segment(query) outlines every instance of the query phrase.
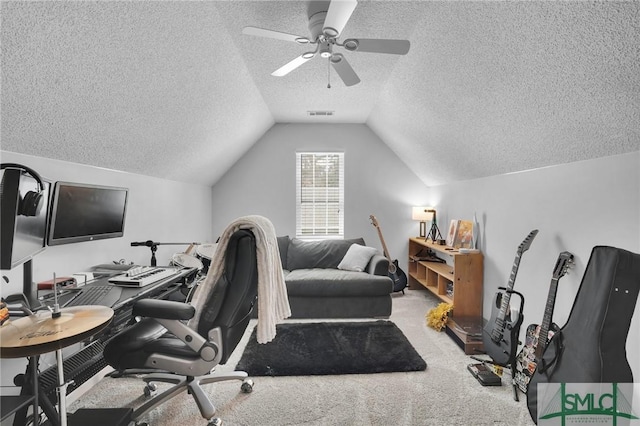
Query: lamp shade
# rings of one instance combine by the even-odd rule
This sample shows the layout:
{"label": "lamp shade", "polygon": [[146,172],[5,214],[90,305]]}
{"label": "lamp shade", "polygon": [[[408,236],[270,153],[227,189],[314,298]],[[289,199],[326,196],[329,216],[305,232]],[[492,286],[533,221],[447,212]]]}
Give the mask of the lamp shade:
{"label": "lamp shade", "polygon": [[420,221],[423,222],[432,220],[434,210],[429,207],[423,207],[420,206],[412,208],[412,220]]}

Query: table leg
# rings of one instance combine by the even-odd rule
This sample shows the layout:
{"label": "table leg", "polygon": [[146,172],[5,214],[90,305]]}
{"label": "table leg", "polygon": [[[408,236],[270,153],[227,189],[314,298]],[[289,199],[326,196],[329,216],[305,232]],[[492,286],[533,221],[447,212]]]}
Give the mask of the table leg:
{"label": "table leg", "polygon": [[58,379],[59,385],[57,389],[58,391],[59,410],[60,426],[67,426],[66,394],[67,387],[71,383],[66,383],[64,379],[64,367],[62,355],[62,349],[56,350],[56,355],[58,375]]}
{"label": "table leg", "polygon": [[[37,421],[38,417],[39,409],[43,411],[52,426],[60,426],[58,412],[45,393],[39,388],[38,381],[38,364],[39,356],[28,357],[29,362],[26,370],[21,388],[20,395],[34,395],[33,412],[34,419],[32,424],[39,425]],[[15,413],[13,426],[25,426],[27,419],[27,412],[28,408],[25,407]]]}

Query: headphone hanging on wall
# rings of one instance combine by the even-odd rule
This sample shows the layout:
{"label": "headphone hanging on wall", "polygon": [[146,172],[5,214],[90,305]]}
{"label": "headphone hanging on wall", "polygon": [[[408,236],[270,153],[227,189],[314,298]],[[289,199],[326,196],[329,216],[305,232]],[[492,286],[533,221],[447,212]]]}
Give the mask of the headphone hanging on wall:
{"label": "headphone hanging on wall", "polygon": [[0,169],[10,168],[22,170],[32,176],[36,181],[38,185],[38,191],[28,191],[23,198],[21,197],[19,201],[18,212],[19,215],[28,216],[36,216],[42,203],[43,195],[44,190],[45,190],[43,182],[39,174],[32,169],[23,165],[12,163],[0,163]]}

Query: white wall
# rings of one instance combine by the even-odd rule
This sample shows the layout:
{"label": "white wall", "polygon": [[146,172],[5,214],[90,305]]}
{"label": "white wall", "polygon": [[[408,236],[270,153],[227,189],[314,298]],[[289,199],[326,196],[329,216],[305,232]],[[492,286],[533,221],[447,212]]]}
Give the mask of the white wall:
{"label": "white wall", "polygon": [[[149,265],[151,253],[148,247],[130,247],[131,241],[186,242],[208,240],[212,239],[211,224],[212,207],[210,187],[177,182],[72,163],[1,151],[1,161],[23,164],[35,170],[45,179],[51,181],[67,181],[129,188],[128,202],[124,236],[120,238],[77,243],[48,247],[33,258],[33,277],[36,282],[51,279],[54,271],[58,277],[82,271],[95,264],[107,263],[121,259],[143,265]],[[0,294],[4,295],[22,291],[22,266],[10,271],[1,271],[12,280],[9,285],[0,285]],[[158,265],[166,265],[173,253],[184,251],[186,246],[164,246],[160,245],[156,254]]]}
{"label": "white wall", "polygon": [[[51,181],[64,180],[129,187],[131,192],[124,238],[50,247],[34,258],[34,280],[50,279],[53,272],[63,276],[95,264],[123,258],[136,263],[147,264],[151,253],[145,247],[130,248],[130,242],[149,239],[162,242],[213,241],[233,218],[248,214],[261,214],[271,219],[279,235],[295,234],[295,151],[345,151],[345,237],[363,236],[369,245],[379,247],[378,237],[368,218],[373,213],[380,222],[392,257],[400,259],[401,268],[406,269],[407,239],[417,234],[418,226],[411,218],[411,205],[434,205],[437,209],[442,232],[450,219],[470,219],[475,211],[481,226],[481,248],[485,256],[484,293],[484,317],[489,318],[492,298],[498,287],[507,285],[517,247],[532,228],[541,231],[523,256],[515,286],[526,297],[524,326],[541,321],[555,259],[561,251],[568,250],[576,256],[576,263],[571,273],[560,281],[554,319],[561,326],[566,321],[592,248],[596,245],[610,245],[640,253],[640,152],[427,188],[366,125],[327,125],[277,124],[212,188],[204,187],[1,151],[3,162],[18,162],[33,168]],[[637,305],[627,343],[628,358],[636,378],[640,377],[640,309]],[[11,277],[12,285],[0,287],[1,295],[21,289],[21,270],[2,273]],[[182,246],[160,246],[157,258],[161,264]]]}
{"label": "white wall", "polygon": [[370,224],[369,215],[374,215],[380,223],[391,257],[400,259],[401,268],[405,268],[403,260],[407,258],[407,237],[418,234],[418,224],[411,221],[411,206],[424,204],[427,200],[427,188],[406,166],[366,125],[358,124],[327,125],[323,124],[276,124],[254,146],[213,188],[214,219],[213,224],[213,233],[220,233],[228,222],[238,216],[249,214],[259,214],[268,217],[274,224],[277,234],[295,236],[295,204],[296,200],[295,179],[295,153],[301,151],[336,151],[345,153],[345,238],[362,236],[368,245],[381,248],[376,229]]}
{"label": "white wall", "polygon": [[[595,245],[608,245],[640,253],[640,151],[628,154],[562,165],[524,172],[455,183],[431,188],[431,194],[443,224],[452,219],[471,219],[476,211],[481,230],[480,245],[485,257],[484,290],[484,317],[488,319],[491,311],[492,299],[498,287],[507,285],[518,246],[531,230],[539,228],[539,233],[522,257],[514,288],[525,295],[524,322],[521,333],[523,339],[526,325],[541,322],[554,266],[559,253],[565,250],[575,254],[575,264],[571,273],[560,280],[555,307],[554,321],[561,326],[566,322],[592,249]],[[640,378],[640,304],[637,303],[627,343],[627,354],[636,379]]]}
{"label": "white wall", "polygon": [[[33,278],[36,282],[51,279],[54,271],[58,277],[82,271],[93,265],[115,261],[123,258],[128,262],[144,265],[149,265],[151,253],[148,247],[130,247],[131,241],[184,242],[212,240],[211,224],[212,208],[210,187],[166,180],[26,155],[0,151],[0,162],[20,163],[33,169],[49,182],[68,181],[129,188],[129,194],[124,237],[118,238],[48,247],[33,258]],[[1,364],[0,375],[0,385],[9,387],[3,389],[3,393],[17,392],[11,383],[15,374],[24,371],[25,363],[23,359],[8,360],[4,359]],[[2,296],[22,292],[22,266],[1,273],[11,279],[9,284],[1,283],[0,292]],[[167,265],[172,254],[183,251],[187,246],[164,246],[160,245],[156,254],[158,265]],[[42,371],[55,362],[52,355],[41,357],[40,367]]]}
{"label": "white wall", "polygon": [[[490,316],[492,298],[498,287],[507,285],[517,248],[532,228],[540,231],[529,250],[523,255],[515,285],[525,296],[523,334],[527,324],[541,321],[554,265],[559,253],[566,249],[574,254],[576,263],[569,275],[562,278],[559,285],[554,318],[560,326],[566,322],[592,249],[596,245],[610,245],[640,253],[640,152],[427,188],[366,125],[328,125],[276,124],[213,188],[213,234],[218,235],[230,220],[240,215],[261,214],[271,219],[279,235],[295,235],[295,151],[345,151],[345,237],[363,236],[367,244],[379,247],[376,231],[369,223],[368,216],[373,213],[380,222],[392,257],[400,259],[400,267],[406,270],[407,240],[418,233],[418,225],[411,220],[411,205],[431,205],[437,208],[439,226],[444,234],[450,219],[471,219],[475,211],[481,228],[481,248],[485,256],[484,291],[483,305],[486,319]],[[636,308],[627,344],[629,361],[636,377],[640,377],[640,308]]]}

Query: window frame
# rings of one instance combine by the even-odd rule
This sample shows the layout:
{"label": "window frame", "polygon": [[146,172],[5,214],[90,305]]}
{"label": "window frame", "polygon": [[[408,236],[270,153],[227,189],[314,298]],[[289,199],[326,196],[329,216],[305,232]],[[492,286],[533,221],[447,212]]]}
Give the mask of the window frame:
{"label": "window frame", "polygon": [[[303,239],[344,239],[344,192],[345,184],[344,174],[345,156],[344,152],[330,151],[301,151],[296,153],[296,238]],[[337,220],[338,226],[337,233],[329,233],[329,227],[326,223],[329,219],[325,220],[325,226],[316,228],[313,225],[311,232],[303,230],[303,204],[304,206],[302,191],[302,160],[304,155],[314,155],[314,166],[323,158],[334,156],[338,156],[338,183]],[[321,202],[311,202],[315,204],[325,204],[325,209],[330,203],[329,201]],[[330,188],[328,185],[324,188]],[[314,176],[314,184],[316,182]],[[327,194],[326,198],[330,197]]]}

